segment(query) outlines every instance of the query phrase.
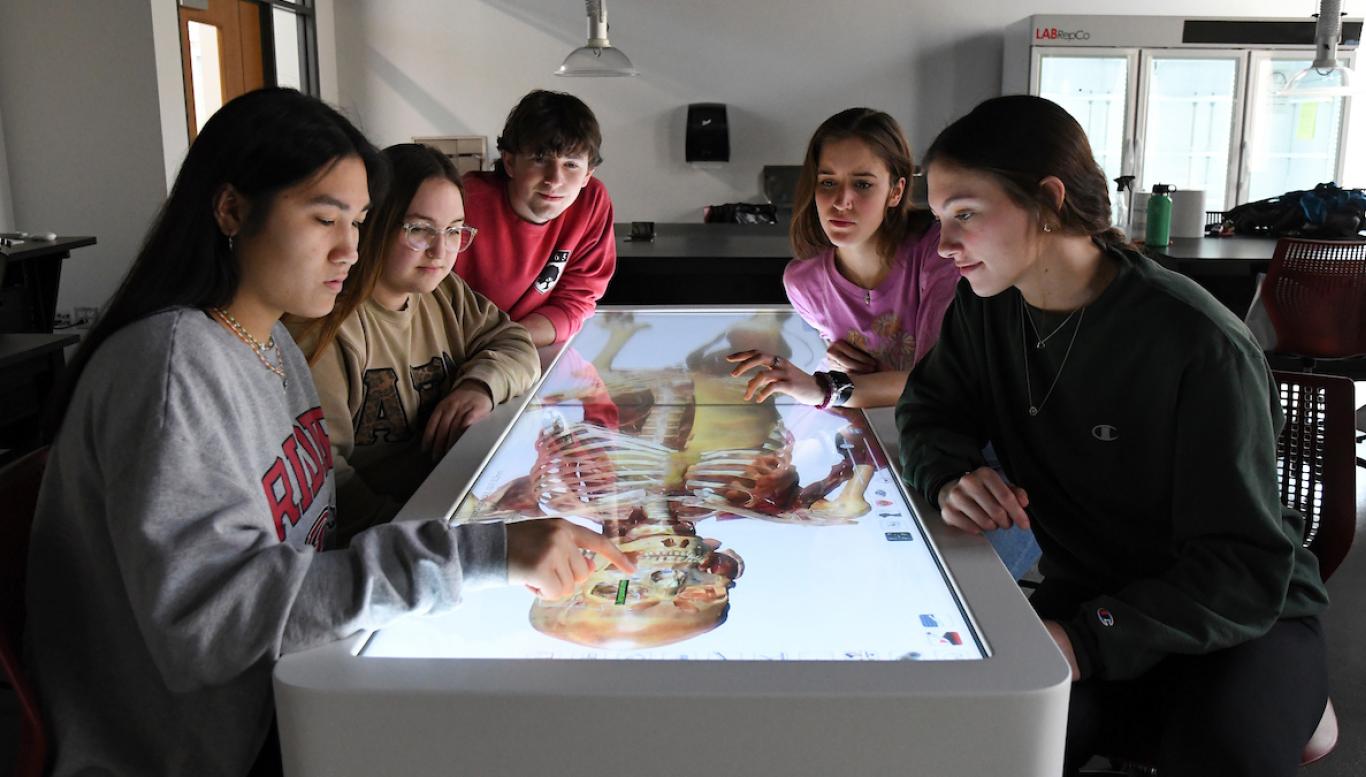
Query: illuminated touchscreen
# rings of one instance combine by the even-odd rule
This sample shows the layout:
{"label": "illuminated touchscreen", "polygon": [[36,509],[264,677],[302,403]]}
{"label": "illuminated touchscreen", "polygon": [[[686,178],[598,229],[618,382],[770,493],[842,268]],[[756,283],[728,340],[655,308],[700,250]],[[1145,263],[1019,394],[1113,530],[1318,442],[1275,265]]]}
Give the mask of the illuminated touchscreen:
{"label": "illuminated touchscreen", "polygon": [[410,619],[374,634],[362,651],[367,656],[797,660],[976,660],[986,654],[863,414],[853,410],[818,410],[781,398],[757,404],[743,400],[745,379],[731,377],[725,354],[748,347],[781,354],[809,371],[820,367],[825,345],[791,313],[627,313],[611,311],[592,318],[553,369],[455,509],[452,521],[464,523],[562,517],[601,531],[634,559],[639,569],[630,576],[595,558],[593,573],[573,595],[561,601],[540,601],[525,590],[509,588],[473,592],[457,610],[440,616]]}

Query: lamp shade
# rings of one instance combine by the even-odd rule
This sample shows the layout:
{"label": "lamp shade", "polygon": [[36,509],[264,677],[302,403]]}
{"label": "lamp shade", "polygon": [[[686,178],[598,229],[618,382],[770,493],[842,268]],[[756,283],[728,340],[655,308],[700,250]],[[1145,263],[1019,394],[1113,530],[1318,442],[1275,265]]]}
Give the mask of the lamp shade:
{"label": "lamp shade", "polygon": [[578,47],[568,55],[554,74],[559,76],[582,77],[622,77],[638,75],[638,71],[627,56],[618,49],[610,46],[589,46]]}
{"label": "lamp shade", "polygon": [[1341,33],[1341,0],[1320,0],[1320,8],[1315,28],[1315,56],[1311,65],[1295,75],[1281,92],[1281,96],[1315,99],[1349,96],[1355,92],[1352,72],[1341,65],[1337,58],[1337,48]]}
{"label": "lamp shade", "polygon": [[1335,65],[1325,68],[1311,66],[1301,71],[1291,79],[1281,93],[1284,97],[1315,99],[1354,95],[1358,87],[1352,71],[1345,67]]}
{"label": "lamp shade", "polygon": [[587,26],[587,44],[572,51],[555,72],[556,76],[577,77],[620,77],[635,76],[639,73],[626,55],[618,49],[612,47],[608,38],[608,29],[606,0],[586,0]]}

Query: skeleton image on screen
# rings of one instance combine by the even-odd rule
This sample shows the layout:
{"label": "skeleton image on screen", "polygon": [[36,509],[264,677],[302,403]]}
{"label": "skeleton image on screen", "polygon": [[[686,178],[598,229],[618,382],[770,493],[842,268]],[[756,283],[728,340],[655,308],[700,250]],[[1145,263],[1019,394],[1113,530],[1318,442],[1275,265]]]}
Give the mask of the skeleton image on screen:
{"label": "skeleton image on screen", "polygon": [[[572,422],[550,415],[537,442],[537,458],[527,486],[543,514],[583,516],[603,524],[611,534],[623,531],[610,525],[621,521],[699,519],[718,514],[813,525],[849,523],[870,511],[863,494],[876,468],[873,447],[860,426],[850,424],[836,435],[835,446],[841,456],[824,478],[802,487],[792,460],[793,436],[785,426],[773,401],[757,404],[743,400],[744,381],[731,377],[724,354],[753,346],[781,353],[787,348],[768,317],[768,327],[738,325],[725,333],[725,346],[714,349],[721,337],[689,353],[685,368],[647,371],[615,371],[611,361],[641,327],[626,319],[618,319],[602,352],[593,361],[597,397],[591,390],[575,398],[584,402],[584,421]],[[825,498],[843,485],[838,498]]]}
{"label": "skeleton image on screen", "polygon": [[[855,417],[743,400],[745,380],[731,376],[726,354],[752,347],[783,354],[788,349],[770,317],[740,322],[691,352],[681,366],[641,370],[616,369],[612,361],[643,327],[623,315],[607,328],[607,342],[591,363],[579,359],[560,388],[522,420],[538,425],[529,472],[505,479],[482,499],[473,490],[457,509],[456,521],[516,520],[546,516],[574,517],[594,522],[640,565],[631,577],[598,559],[590,579],[564,602],[535,602],[530,619],[537,631],[584,646],[638,648],[668,644],[712,630],[726,620],[730,589],[743,568],[740,555],[697,533],[694,525],[707,518],[741,518],[811,526],[850,524],[872,510],[864,495],[878,465],[869,431]],[[794,460],[797,443],[783,416],[812,419],[822,444],[807,433],[806,451],[831,462],[813,482],[803,484]]]}
{"label": "skeleton image on screen", "polygon": [[405,619],[375,631],[362,647],[363,656],[533,660],[538,676],[561,660],[603,660],[588,672],[616,673],[622,660],[662,661],[673,677],[675,662],[774,661],[822,662],[985,659],[989,654],[920,515],[878,440],[876,421],[856,409],[811,407],[783,394],[757,404],[742,397],[751,375],[733,376],[732,353],[753,349],[779,356],[806,373],[826,368],[828,345],[788,307],[630,310],[603,305],[549,362],[534,391],[497,411],[509,424],[494,418],[450,451],[399,521],[445,514],[453,525],[558,518],[599,534],[624,555],[621,568],[608,562],[606,544],[571,561],[574,578],[556,589],[564,598],[550,601],[521,586],[492,587],[433,617]]}
{"label": "skeleton image on screen", "polygon": [[687,521],[666,525],[640,525],[616,542],[637,565],[637,571],[629,576],[599,558],[594,560],[594,570],[587,581],[569,598],[558,601],[537,600],[531,608],[530,621],[535,629],[548,635],[590,647],[641,648],[670,644],[710,631],[725,621],[729,606],[729,590],[744,571],[743,561],[731,550],[718,551],[719,541],[698,537]]}

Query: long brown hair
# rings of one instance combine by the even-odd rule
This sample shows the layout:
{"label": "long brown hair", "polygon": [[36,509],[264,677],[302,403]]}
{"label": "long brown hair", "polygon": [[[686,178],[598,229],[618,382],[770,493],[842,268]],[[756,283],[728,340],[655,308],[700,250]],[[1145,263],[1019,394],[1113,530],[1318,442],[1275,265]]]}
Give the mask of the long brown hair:
{"label": "long brown hair", "polygon": [[[1124,233],[1112,226],[1108,182],[1079,123],[1059,105],[1039,96],[1011,95],[986,100],[941,132],[924,156],[926,170],[938,162],[988,174],[1000,183],[1010,199],[1042,220],[1047,215],[1057,219],[1063,233],[1089,236],[1103,247],[1118,247],[1130,244]],[[1062,207],[1057,209],[1038,184],[1049,175],[1060,179],[1066,189]]]}
{"label": "long brown hair", "polygon": [[796,187],[793,216],[790,228],[790,240],[795,258],[809,258],[833,246],[820,223],[815,203],[815,193],[821,153],[825,143],[853,138],[863,142],[888,168],[893,186],[902,178],[906,188],[899,203],[887,209],[876,236],[879,254],[884,257],[892,257],[908,235],[923,232],[933,220],[929,213],[910,204],[913,162],[908,142],[899,124],[887,113],[867,108],[849,108],[828,118],[817,129],[810,140]]}
{"label": "long brown hair", "polygon": [[349,273],[332,311],[326,316],[299,325],[299,341],[307,346],[311,343],[308,355],[309,363],[314,364],[332,343],[345,320],[371,295],[383,271],[385,259],[392,245],[399,237],[404,219],[413,198],[423,183],[432,178],[448,180],[464,195],[463,185],[456,167],[449,158],[438,150],[422,144],[408,143],[390,146],[380,153],[388,163],[391,177],[386,195],[374,205],[362,228],[358,250],[359,256],[356,267]]}

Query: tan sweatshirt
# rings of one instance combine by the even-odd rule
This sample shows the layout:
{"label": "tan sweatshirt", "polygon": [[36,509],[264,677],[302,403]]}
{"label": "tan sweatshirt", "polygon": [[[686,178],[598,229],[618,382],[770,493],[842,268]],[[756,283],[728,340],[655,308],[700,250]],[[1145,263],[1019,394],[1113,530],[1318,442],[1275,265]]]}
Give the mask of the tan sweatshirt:
{"label": "tan sweatshirt", "polygon": [[496,405],[530,388],[539,376],[539,358],[527,331],[455,275],[447,277],[432,294],[412,295],[406,310],[391,311],[369,299],[341,325],[336,340],[311,367],[330,435],[335,468],[340,542],[344,544],[353,534],[390,519],[433,469],[434,460],[420,448],[423,433],[434,406],[460,384],[471,382],[487,390]]}

